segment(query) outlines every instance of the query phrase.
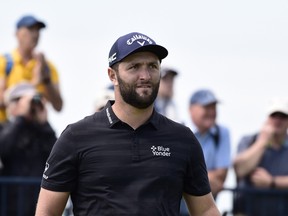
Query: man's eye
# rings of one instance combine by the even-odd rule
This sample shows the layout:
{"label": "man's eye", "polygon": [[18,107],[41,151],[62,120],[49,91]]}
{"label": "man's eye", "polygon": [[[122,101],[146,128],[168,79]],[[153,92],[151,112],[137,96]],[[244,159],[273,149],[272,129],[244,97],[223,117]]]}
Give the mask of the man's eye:
{"label": "man's eye", "polygon": [[150,68],[154,69],[158,69],[158,65],[154,64],[152,64],[151,66],[150,64]]}
{"label": "man's eye", "polygon": [[137,65],[133,65],[129,68],[132,69],[137,69],[139,67]]}

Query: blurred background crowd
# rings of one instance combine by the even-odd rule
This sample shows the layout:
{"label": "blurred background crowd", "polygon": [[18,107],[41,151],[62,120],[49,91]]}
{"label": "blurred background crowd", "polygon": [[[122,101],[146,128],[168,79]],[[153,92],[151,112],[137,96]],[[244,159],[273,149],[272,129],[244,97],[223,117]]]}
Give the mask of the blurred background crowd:
{"label": "blurred background crowd", "polygon": [[[169,51],[169,55],[162,63],[163,92],[160,88],[156,107],[160,113],[168,103],[168,111],[164,114],[179,122],[188,125],[194,131],[201,131],[195,122],[191,125],[192,113],[201,112],[201,106],[207,108],[206,112],[217,112],[217,121],[228,138],[229,151],[225,153],[230,157],[219,166],[226,169],[220,178],[224,181],[224,187],[236,187],[236,178],[232,163],[237,154],[238,143],[244,135],[256,133],[261,129],[269,116],[279,112],[287,115],[285,107],[281,112],[280,108],[285,102],[272,111],[270,102],[277,97],[287,99],[288,58],[288,31],[286,27],[288,23],[288,1],[275,1],[245,0],[240,2],[224,0],[218,1],[184,1],[180,3],[149,0],[139,4],[129,0],[125,3],[120,1],[100,2],[88,1],[84,3],[67,1],[52,1],[44,3],[33,0],[22,2],[11,0],[4,5],[0,17],[1,34],[0,49],[1,55],[14,53],[13,70],[17,64],[17,54],[15,50],[20,46],[27,50],[24,33],[19,30],[32,20],[20,20],[23,15],[33,15],[37,22],[35,31],[39,33],[39,40],[36,47],[21,58],[32,58],[37,62],[43,62],[38,66],[44,74],[38,73],[37,80],[31,76],[24,79],[36,83],[36,90],[25,83],[16,89],[11,89],[4,94],[4,89],[20,81],[20,77],[11,78],[7,87],[0,83],[3,88],[1,99],[5,107],[18,101],[27,92],[26,104],[40,92],[43,97],[39,99],[44,107],[36,105],[39,112],[38,120],[47,123],[43,128],[44,133],[49,135],[52,143],[70,122],[74,122],[101,108],[107,99],[113,99],[112,90],[107,75],[108,51],[113,40],[124,33],[135,31],[144,32],[158,39]],[[231,208],[232,198],[230,193],[218,193],[220,189],[216,187],[217,203],[222,211]],[[10,110],[15,110],[5,119],[15,122],[16,109],[14,105]],[[207,103],[199,94],[203,92],[211,96]],[[21,111],[28,113],[28,108],[23,99]],[[3,58],[2,63],[5,72],[7,59]],[[23,124],[23,119],[17,119],[17,126]],[[48,67],[51,75],[47,76],[44,72]],[[213,162],[205,161],[213,168]],[[49,152],[49,141],[45,150]],[[174,98],[167,103],[169,97]],[[13,168],[18,164],[12,164]]]}

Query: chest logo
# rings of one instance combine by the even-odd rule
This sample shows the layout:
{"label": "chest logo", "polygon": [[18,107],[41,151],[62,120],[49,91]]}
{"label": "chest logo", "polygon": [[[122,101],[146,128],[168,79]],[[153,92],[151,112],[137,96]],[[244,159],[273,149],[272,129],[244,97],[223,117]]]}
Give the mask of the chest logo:
{"label": "chest logo", "polygon": [[162,146],[154,146],[154,144],[151,148],[152,152],[153,155],[156,156],[170,157],[171,155],[170,148],[166,147],[166,148]]}

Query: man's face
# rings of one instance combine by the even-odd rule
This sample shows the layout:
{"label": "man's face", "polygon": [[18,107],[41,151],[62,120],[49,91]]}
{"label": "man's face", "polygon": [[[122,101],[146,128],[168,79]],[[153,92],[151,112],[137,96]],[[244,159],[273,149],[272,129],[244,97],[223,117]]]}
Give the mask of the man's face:
{"label": "man's face", "polygon": [[35,25],[31,27],[21,27],[17,30],[16,35],[17,38],[19,43],[19,46],[23,48],[24,49],[32,50],[37,46],[39,38],[40,27],[37,25]]}
{"label": "man's face", "polygon": [[171,73],[169,73],[165,75],[167,76],[162,77],[161,81],[160,82],[159,92],[159,96],[166,99],[171,99],[173,96],[173,90],[174,80],[175,74]]}
{"label": "man's face", "polygon": [[205,132],[215,124],[216,118],[216,103],[212,103],[205,106],[200,105],[198,104],[194,104],[190,106],[190,114],[192,119],[194,123],[201,132]]}
{"label": "man's face", "polygon": [[287,133],[288,123],[288,115],[285,114],[280,112],[275,112],[270,115],[268,119],[269,123],[273,126],[275,134],[280,135],[285,134]]}
{"label": "man's face", "polygon": [[118,72],[116,72],[116,76],[118,83],[120,94],[126,103],[139,109],[144,109],[152,105],[156,98],[158,93],[160,78],[160,62],[157,56],[150,52],[138,52],[127,57],[121,61],[118,68]]}

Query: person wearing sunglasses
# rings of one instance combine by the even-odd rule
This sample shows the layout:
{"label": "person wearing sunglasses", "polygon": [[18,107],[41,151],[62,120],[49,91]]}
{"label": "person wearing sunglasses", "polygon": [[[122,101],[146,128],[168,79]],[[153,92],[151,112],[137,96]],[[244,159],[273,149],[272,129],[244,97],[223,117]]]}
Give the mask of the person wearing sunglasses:
{"label": "person wearing sunglasses", "polygon": [[288,168],[287,164],[288,156],[288,138],[287,134],[288,124],[288,99],[273,99],[268,109],[268,114],[267,118],[259,132],[256,134],[245,136],[240,140],[238,147],[238,152],[234,161],[234,165],[237,181],[238,188],[248,190],[249,193],[243,193],[239,192],[236,197],[234,205],[235,211],[247,214],[248,215],[286,215],[288,211],[288,201],[287,197],[288,193],[286,193],[286,197],[282,196],[271,195],[271,193],[264,193],[265,191],[274,190],[283,190],[288,189]]}

